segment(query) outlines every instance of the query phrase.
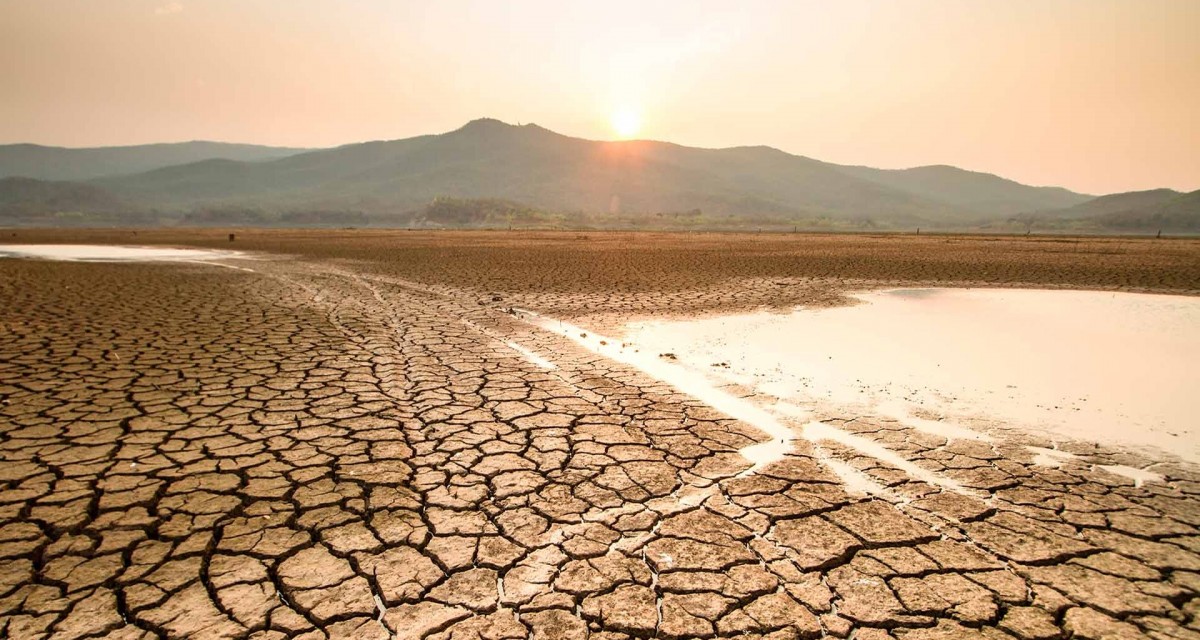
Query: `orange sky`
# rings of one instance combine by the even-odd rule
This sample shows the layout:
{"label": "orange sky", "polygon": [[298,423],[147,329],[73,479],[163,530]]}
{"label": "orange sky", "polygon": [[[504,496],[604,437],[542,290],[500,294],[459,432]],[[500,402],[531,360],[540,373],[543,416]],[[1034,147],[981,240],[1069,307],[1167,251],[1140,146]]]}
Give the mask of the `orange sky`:
{"label": "orange sky", "polygon": [[636,112],[641,122],[640,137],[711,147],[764,144],[827,161],[892,168],[942,163],[995,173],[1027,183],[1060,185],[1092,194],[1166,186],[1189,191],[1200,185],[1200,0],[941,0],[682,2],[631,1],[421,2],[373,0],[0,0],[0,141],[90,146],[204,139],[295,146],[321,146],[447,131],[482,116],[539,124],[568,135],[613,139],[612,114]]}

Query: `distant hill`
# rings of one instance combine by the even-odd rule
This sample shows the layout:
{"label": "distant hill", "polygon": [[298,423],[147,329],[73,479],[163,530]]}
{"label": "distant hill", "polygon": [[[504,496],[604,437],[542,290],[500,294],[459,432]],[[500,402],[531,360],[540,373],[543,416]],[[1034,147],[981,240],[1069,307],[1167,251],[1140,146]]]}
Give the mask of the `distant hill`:
{"label": "distant hill", "polygon": [[992,174],[970,171],[946,165],[936,165],[897,170],[885,170],[855,166],[842,168],[853,175],[960,208],[984,218],[1040,210],[1065,208],[1088,201],[1093,197],[1057,187],[1038,187],[1025,185]]}
{"label": "distant hill", "polygon": [[130,204],[105,189],[94,185],[70,182],[45,181],[26,178],[0,178],[0,206],[29,205],[43,205],[68,210],[102,211],[117,210]]}
{"label": "distant hill", "polygon": [[1153,232],[1157,230],[1172,233],[1200,233],[1200,190],[1188,193],[1181,193],[1166,189],[1137,192],[1105,196],[1067,210],[1066,216],[1077,217],[1100,228],[1118,231],[1141,232]]}
{"label": "distant hill", "polygon": [[208,159],[221,158],[240,161],[256,161],[276,159],[306,151],[302,149],[196,141],[191,142],[118,147],[84,148],[51,147],[29,144],[0,145],[0,178],[16,176],[46,180],[87,180],[101,177],[144,172],[150,170]]}
{"label": "distant hill", "polygon": [[154,222],[155,218],[141,206],[118,196],[99,186],[75,182],[55,181],[45,181],[28,178],[10,177],[0,179],[0,224],[40,224],[51,225],[85,223],[108,224],[144,224]]}
{"label": "distant hill", "polygon": [[658,142],[595,142],[560,135],[534,125],[516,127],[493,120],[478,120],[447,134],[344,146],[257,164],[209,160],[100,182],[116,191],[164,205],[192,204],[218,198],[237,202],[283,206],[311,204],[397,211],[417,209],[440,197],[503,199],[549,210],[603,212],[659,212],[700,208],[714,215],[765,213],[784,215],[918,216],[936,211],[940,205],[845,175],[831,165],[765,148],[716,150],[696,149]]}
{"label": "distant hill", "polygon": [[1182,195],[1180,192],[1169,189],[1152,190],[1120,193],[1102,196],[1068,207],[1046,212],[1056,218],[1075,219],[1093,218],[1099,216],[1128,213],[1155,209]]}
{"label": "distant hill", "polygon": [[[1039,228],[1104,230],[1130,224],[1148,225],[1139,215],[1187,217],[1189,208],[1147,211],[1136,206],[1142,197],[1126,194],[1096,198],[1059,188],[1027,186],[998,176],[945,166],[892,170],[836,165],[766,147],[706,149],[652,141],[605,142],[568,137],[534,125],[515,126],[484,118],[447,133],[302,152],[250,148],[246,153],[288,153],[285,157],[252,160],[213,156],[143,171],[88,180],[93,203],[121,201],[133,211],[153,211],[161,219],[187,224],[455,226],[550,226],[664,228],[784,228],[861,229],[915,228],[1025,230],[1036,222]],[[31,197],[23,211],[57,211],[59,200]],[[1132,204],[1108,207],[1108,203],[1127,196]],[[71,188],[60,183],[50,188],[66,194]],[[1164,189],[1165,197],[1181,195]]]}
{"label": "distant hill", "polygon": [[[884,224],[956,223],[1009,213],[1019,206],[1057,207],[1087,199],[1064,190],[1029,187],[998,178],[940,167],[938,177],[919,172],[898,180],[889,172],[839,166],[765,147],[703,149],[650,141],[601,142],[567,137],[534,125],[514,126],[483,118],[446,134],[344,146],[258,163],[212,160],[98,181],[115,192],[166,207],[192,206],[217,200],[244,205],[345,207],[390,212],[420,209],[437,197],[507,200],[542,210],[618,214],[700,211],[709,218],[770,217],[782,220],[872,220]],[[972,181],[987,183],[990,191],[972,196]]]}

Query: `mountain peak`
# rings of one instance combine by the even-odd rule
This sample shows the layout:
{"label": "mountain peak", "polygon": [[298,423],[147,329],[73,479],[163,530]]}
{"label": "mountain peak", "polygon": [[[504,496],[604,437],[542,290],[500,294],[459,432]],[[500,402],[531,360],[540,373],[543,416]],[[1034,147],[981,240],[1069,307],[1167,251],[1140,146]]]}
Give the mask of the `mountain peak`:
{"label": "mountain peak", "polygon": [[489,144],[498,144],[519,141],[529,142],[536,141],[545,141],[553,139],[565,139],[566,137],[533,123],[512,124],[493,118],[478,118],[469,122],[457,129],[446,134],[454,138],[476,141],[485,141]]}
{"label": "mountain peak", "polygon": [[484,117],[472,120],[467,123],[455,131],[492,131],[509,129],[515,126],[494,118]]}

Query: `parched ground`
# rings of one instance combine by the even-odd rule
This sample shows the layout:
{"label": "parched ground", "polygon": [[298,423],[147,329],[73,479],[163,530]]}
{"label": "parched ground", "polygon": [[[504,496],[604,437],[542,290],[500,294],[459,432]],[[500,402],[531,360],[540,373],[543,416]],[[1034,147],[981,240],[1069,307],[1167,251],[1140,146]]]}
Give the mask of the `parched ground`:
{"label": "parched ground", "polygon": [[[505,312],[511,306],[531,308],[590,327],[615,327],[622,318],[799,304],[837,304],[847,290],[889,284],[1051,286],[1200,294],[1200,241],[927,237],[240,231],[232,246],[221,232],[20,232],[1,240],[183,244],[272,252],[293,257],[231,263],[254,271],[189,264],[93,264],[0,260],[0,638],[427,638],[500,640],[748,637],[927,638],[1200,638],[1200,475],[1185,465],[1067,443],[1080,456],[1056,468],[1036,464],[1020,438],[994,443],[948,440],[868,416],[823,415],[825,421],[885,447],[948,483],[930,484],[903,468],[835,444],[801,444],[788,458],[753,472],[738,451],[765,436],[639,373],[578,348]],[[873,498],[844,487],[823,456],[867,474],[889,491]],[[1151,463],[1164,481],[1137,483],[1102,467]],[[525,359],[509,341],[550,357],[558,368],[547,370]]]}

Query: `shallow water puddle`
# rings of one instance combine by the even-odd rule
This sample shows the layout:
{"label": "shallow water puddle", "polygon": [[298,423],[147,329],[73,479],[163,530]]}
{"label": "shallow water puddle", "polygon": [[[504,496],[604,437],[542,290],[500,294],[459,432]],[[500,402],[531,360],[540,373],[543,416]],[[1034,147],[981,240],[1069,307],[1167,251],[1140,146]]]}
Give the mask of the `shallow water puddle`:
{"label": "shallow water puddle", "polygon": [[848,493],[863,495],[874,495],[895,502],[901,501],[900,497],[877,481],[871,476],[848,463],[833,456],[829,452],[814,441],[814,452],[823,465],[834,473],[842,482]]}
{"label": "shallow water puddle", "polygon": [[554,364],[535,352],[513,341],[504,341],[505,345],[520,355],[529,362],[543,369],[549,370],[553,370],[557,368]]}
{"label": "shallow water puddle", "polygon": [[[973,494],[970,490],[963,487],[956,481],[933,472],[912,462],[881,444],[871,439],[856,435],[821,422],[810,422],[804,426],[802,434],[806,439],[815,443],[825,440],[832,441],[853,449],[864,455],[877,459],[905,472],[912,478],[956,492],[966,494]],[[843,481],[850,487],[854,487],[856,483],[861,484],[861,479],[842,476]],[[874,493],[868,486],[861,489],[867,493]],[[838,467],[834,466],[835,471],[842,475]],[[829,465],[828,459],[824,460]]]}
{"label": "shallow water puddle", "polygon": [[1164,477],[1160,474],[1148,470],[1122,465],[1098,465],[1096,468],[1118,476],[1133,480],[1135,485],[1139,487],[1146,483],[1151,482],[1160,483],[1164,481]]}
{"label": "shallow water puddle", "polygon": [[514,309],[520,318],[538,327],[564,336],[593,352],[633,367],[648,375],[704,402],[711,407],[731,417],[753,425],[769,436],[769,440],[743,448],[740,453],[754,465],[743,474],[753,473],[764,466],[781,459],[792,450],[793,431],[770,412],[750,401],[733,395],[721,389],[719,385],[702,372],[674,363],[670,354],[637,348],[568,323],[525,310]]}
{"label": "shallow water puddle", "polygon": [[95,262],[138,262],[155,261],[201,263],[247,271],[252,271],[246,268],[212,262],[216,260],[247,257],[242,252],[201,249],[188,249],[136,246],[49,244],[0,244],[0,258],[31,258],[64,261]]}
{"label": "shallow water puddle", "polygon": [[[927,470],[871,440],[818,421],[798,422],[808,416],[808,411],[781,401],[769,409],[747,399],[735,396],[721,388],[722,382],[705,373],[675,363],[676,355],[667,352],[645,351],[565,322],[524,310],[514,310],[519,317],[543,329],[563,335],[593,352],[633,367],[648,375],[704,402],[709,406],[731,417],[755,426],[766,434],[770,439],[742,448],[739,452],[752,466],[740,473],[739,478],[753,474],[768,465],[783,459],[794,448],[793,441],[798,435],[781,418],[800,425],[799,436],[813,444],[814,452],[822,463],[839,478],[850,491],[870,495],[893,497],[892,493],[865,473],[830,455],[819,444],[823,441],[835,442],[899,468],[915,478],[949,490],[967,494],[972,493],[953,480]],[[519,350],[514,342],[510,347]]]}
{"label": "shallow water puddle", "polygon": [[[975,419],[1112,445],[1157,448],[1200,462],[1200,365],[1200,297],[1072,291],[974,289],[925,289],[875,292],[859,295],[860,305],[780,314],[767,312],[689,320],[631,324],[626,341],[645,351],[674,353],[674,366],[702,375],[747,381],[752,389],[798,407],[862,411],[861,415],[889,416],[904,425],[952,439],[990,440],[988,436],[960,426],[964,420]],[[718,373],[711,363],[726,363]],[[939,421],[917,415],[938,415]]]}
{"label": "shallow water puddle", "polygon": [[896,400],[880,402],[876,409],[876,413],[880,416],[893,419],[902,424],[928,434],[935,435],[951,440],[961,439],[985,442],[993,442],[994,438],[986,434],[978,432],[945,420],[934,420],[913,416],[904,402]]}
{"label": "shallow water puddle", "polygon": [[1032,464],[1054,468],[1060,467],[1064,464],[1077,459],[1077,455],[1067,452],[1058,450],[1032,446],[1027,446],[1026,449],[1033,454]]}

